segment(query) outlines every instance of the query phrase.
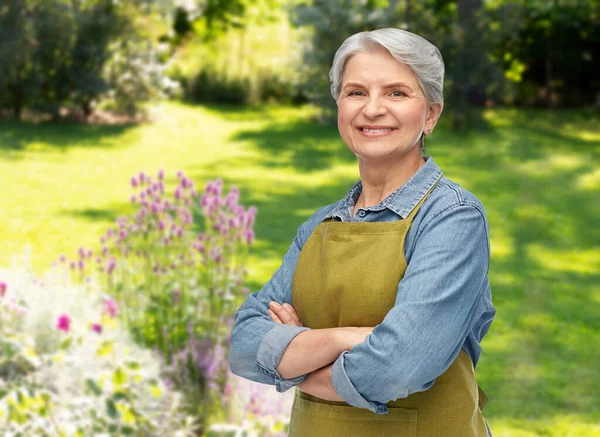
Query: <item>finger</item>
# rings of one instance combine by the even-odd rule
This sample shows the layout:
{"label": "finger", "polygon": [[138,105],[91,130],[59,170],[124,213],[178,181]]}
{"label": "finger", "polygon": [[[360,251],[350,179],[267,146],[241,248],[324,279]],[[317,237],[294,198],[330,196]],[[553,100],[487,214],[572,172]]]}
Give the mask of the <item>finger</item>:
{"label": "finger", "polygon": [[302,324],[302,323],[297,313],[294,308],[289,304],[284,302],[283,307],[287,309],[287,310],[294,319],[300,324]]}
{"label": "finger", "polygon": [[283,324],[283,323],[279,317],[270,309],[268,309],[268,313],[274,322],[281,324]]}
{"label": "finger", "polygon": [[295,318],[291,315],[285,307],[277,303],[273,303],[275,304],[272,304],[271,308],[284,324],[288,324],[298,326],[298,323]]}

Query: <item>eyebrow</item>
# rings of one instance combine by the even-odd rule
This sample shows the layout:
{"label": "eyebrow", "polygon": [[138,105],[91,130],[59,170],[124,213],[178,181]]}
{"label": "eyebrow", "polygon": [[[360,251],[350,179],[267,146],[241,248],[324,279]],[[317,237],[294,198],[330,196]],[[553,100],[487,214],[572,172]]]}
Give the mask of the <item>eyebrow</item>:
{"label": "eyebrow", "polygon": [[[383,86],[384,89],[387,89],[397,87],[406,87],[410,89],[412,89],[409,85],[403,82],[395,82]],[[349,82],[342,88],[345,89],[349,87],[364,87],[364,85],[358,82]]]}

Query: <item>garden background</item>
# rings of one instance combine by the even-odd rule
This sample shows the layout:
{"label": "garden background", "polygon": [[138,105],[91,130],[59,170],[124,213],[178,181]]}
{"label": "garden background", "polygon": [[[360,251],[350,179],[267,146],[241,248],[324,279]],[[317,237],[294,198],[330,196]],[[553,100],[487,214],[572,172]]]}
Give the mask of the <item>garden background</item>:
{"label": "garden background", "polygon": [[351,33],[382,27],[401,27],[426,37],[440,48],[447,66],[444,113],[426,148],[447,176],[476,194],[485,206],[490,221],[492,254],[490,276],[497,316],[485,340],[476,376],[491,400],[484,412],[494,437],[600,436],[600,226],[600,33],[598,0],[49,0],[0,0],[0,185],[4,191],[0,205],[0,435],[79,436],[104,435],[240,435],[242,429],[263,436],[284,435],[291,403],[290,392],[280,396],[273,387],[244,382],[227,371],[227,354],[232,314],[248,293],[259,290],[277,268],[298,227],[313,211],[342,197],[359,176],[355,159],[338,136],[327,74],[336,49]]}

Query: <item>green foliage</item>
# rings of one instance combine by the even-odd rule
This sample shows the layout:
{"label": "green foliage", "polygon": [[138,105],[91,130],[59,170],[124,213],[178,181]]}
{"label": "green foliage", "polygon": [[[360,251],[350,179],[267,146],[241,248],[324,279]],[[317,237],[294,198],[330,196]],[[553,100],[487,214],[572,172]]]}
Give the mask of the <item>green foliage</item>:
{"label": "green foliage", "polygon": [[[0,108],[10,108],[18,118],[26,107],[34,111],[51,114],[54,119],[58,119],[62,108],[81,113],[86,117],[91,114],[96,104],[110,91],[118,109],[129,113],[138,109],[137,103],[155,97],[160,86],[160,80],[150,80],[146,77],[161,73],[147,45],[135,43],[141,39],[141,33],[134,23],[139,8],[111,0],[75,1],[59,0],[17,0],[0,7],[0,38],[8,43],[0,48],[0,88],[7,91],[0,96]],[[119,62],[113,58],[119,54],[129,57],[128,62]],[[140,79],[130,80],[128,86],[123,85],[132,74],[138,75]],[[112,74],[105,74],[108,65]],[[134,49],[128,49],[131,44],[135,45]]]}
{"label": "green foliage", "polygon": [[551,8],[537,7],[516,4],[502,5],[488,12],[497,25],[492,36],[493,42],[491,54],[502,66],[508,78],[514,83],[504,101],[510,104],[556,106],[576,106],[593,104],[600,90],[596,72],[600,70],[600,57],[596,48],[600,45],[600,32],[598,24],[597,8],[590,2],[569,5],[564,2]]}

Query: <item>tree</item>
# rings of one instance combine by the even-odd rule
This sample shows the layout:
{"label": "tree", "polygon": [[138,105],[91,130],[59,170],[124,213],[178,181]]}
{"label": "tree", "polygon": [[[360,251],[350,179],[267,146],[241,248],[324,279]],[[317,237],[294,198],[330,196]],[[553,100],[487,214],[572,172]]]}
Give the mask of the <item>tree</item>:
{"label": "tree", "polygon": [[28,16],[32,11],[26,7],[26,0],[2,0],[0,7],[0,87],[3,91],[0,95],[0,107],[6,107],[12,109],[14,116],[20,119],[24,108],[35,98],[40,71],[33,59],[35,54],[37,43],[35,38],[34,27]]}
{"label": "tree", "polygon": [[[154,88],[164,84],[153,43],[144,28],[135,22],[143,11],[152,11],[154,0],[135,0],[131,2],[121,2],[114,0],[0,0],[0,88],[5,91],[0,95],[0,107],[10,108],[19,119],[25,107],[51,115],[56,121],[62,108],[80,110],[86,118],[92,113],[95,104],[111,91],[117,108],[132,112],[138,102],[156,95]],[[131,62],[124,62],[114,54],[118,51],[129,56]],[[129,80],[130,85],[125,86],[125,77],[138,74],[138,79]],[[134,45],[136,49],[124,50]],[[113,61],[112,68],[106,68]]]}

